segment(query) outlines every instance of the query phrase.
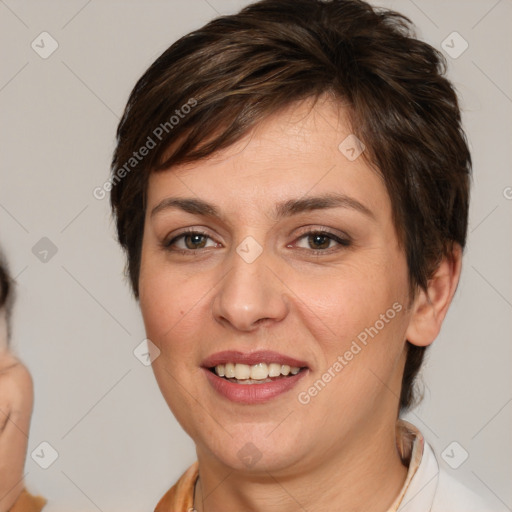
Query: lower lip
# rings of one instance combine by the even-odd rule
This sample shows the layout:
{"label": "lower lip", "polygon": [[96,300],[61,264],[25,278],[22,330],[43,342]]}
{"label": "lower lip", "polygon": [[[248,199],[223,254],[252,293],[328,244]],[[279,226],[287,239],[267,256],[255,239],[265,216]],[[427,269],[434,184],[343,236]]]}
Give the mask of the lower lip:
{"label": "lower lip", "polygon": [[281,378],[274,381],[260,384],[237,384],[220,377],[206,368],[201,368],[206,372],[206,376],[209,382],[218,393],[228,399],[234,402],[248,404],[253,404],[264,403],[292,389],[306,374],[308,370],[303,370],[295,375]]}

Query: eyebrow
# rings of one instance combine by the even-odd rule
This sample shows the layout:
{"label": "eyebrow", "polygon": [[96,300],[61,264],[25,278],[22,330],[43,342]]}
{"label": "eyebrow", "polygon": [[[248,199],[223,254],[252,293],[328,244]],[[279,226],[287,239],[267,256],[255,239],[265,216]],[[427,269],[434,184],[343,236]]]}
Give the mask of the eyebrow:
{"label": "eyebrow", "polygon": [[[292,199],[277,203],[274,209],[274,218],[277,220],[310,211],[333,208],[346,208],[355,210],[375,220],[375,215],[369,208],[357,200],[347,195],[327,193],[319,196],[315,196],[296,199]],[[150,216],[152,217],[165,210],[172,209],[179,209],[192,214],[213,217],[223,219],[223,216],[215,205],[201,199],[193,198],[183,198],[169,197],[164,199],[152,209]]]}

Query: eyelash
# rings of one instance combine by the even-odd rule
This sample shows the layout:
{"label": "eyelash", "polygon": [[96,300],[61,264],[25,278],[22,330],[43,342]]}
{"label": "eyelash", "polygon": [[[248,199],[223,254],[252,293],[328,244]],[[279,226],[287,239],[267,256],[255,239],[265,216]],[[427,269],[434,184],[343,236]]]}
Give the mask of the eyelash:
{"label": "eyelash", "polygon": [[[171,249],[172,245],[176,243],[179,240],[190,235],[199,235],[211,239],[211,237],[205,232],[198,230],[192,230],[188,231],[185,231],[168,241],[165,241],[161,244],[164,249],[168,251],[177,252],[181,254],[195,254],[203,249]],[[299,236],[297,240],[313,235],[320,235],[336,242],[342,247],[349,247],[353,242],[348,238],[342,238],[327,230],[321,229],[317,230],[307,231]],[[304,249],[315,255],[323,255],[328,254],[341,249],[339,248],[330,248],[328,249]]]}

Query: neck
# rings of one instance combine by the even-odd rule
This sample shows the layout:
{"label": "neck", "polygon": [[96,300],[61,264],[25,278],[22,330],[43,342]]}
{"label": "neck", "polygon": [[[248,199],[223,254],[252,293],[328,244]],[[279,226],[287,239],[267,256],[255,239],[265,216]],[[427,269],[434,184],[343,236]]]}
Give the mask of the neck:
{"label": "neck", "polygon": [[277,512],[295,512],[298,508],[320,512],[332,511],[334,502],[336,510],[344,510],[372,512],[382,512],[388,510],[398,495],[406,479],[407,469],[402,462],[396,446],[395,424],[388,424],[377,430],[372,424],[360,430],[351,442],[330,452],[328,457],[323,457],[318,463],[286,475],[276,472],[263,471],[257,474],[236,472],[225,466],[220,468],[198,452],[200,478],[195,488],[194,499],[194,509],[198,512],[222,512],[234,510]]}

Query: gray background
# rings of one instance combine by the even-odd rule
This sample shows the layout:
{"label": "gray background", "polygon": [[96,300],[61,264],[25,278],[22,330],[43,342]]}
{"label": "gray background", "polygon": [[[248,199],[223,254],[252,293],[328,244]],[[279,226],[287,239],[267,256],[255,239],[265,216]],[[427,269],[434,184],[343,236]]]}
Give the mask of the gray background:
{"label": "gray background", "polygon": [[[165,491],[195,458],[194,446],[175,421],[162,398],[151,371],[136,359],[131,351],[145,338],[140,314],[122,274],[125,259],[116,244],[107,200],[95,200],[91,191],[107,179],[115,129],[131,88],[144,70],[174,40],[220,13],[232,13],[250,2],[226,0],[149,1],[39,1],[0,0],[0,29],[2,64],[0,73],[1,145],[0,218],[1,242],[18,285],[18,300],[14,318],[13,350],[26,362],[34,377],[36,395],[26,467],[28,489],[48,497],[47,511],[151,510]],[[465,124],[474,156],[474,180],[468,244],[461,283],[442,332],[430,352],[423,375],[426,382],[424,403],[407,417],[422,430],[439,455],[455,440],[452,462],[467,451],[470,457],[455,471],[440,458],[444,468],[477,490],[489,489],[510,508],[512,497],[509,481],[512,470],[511,428],[512,420],[511,352],[512,262],[511,87],[512,74],[510,64],[512,4],[510,0],[447,1],[399,0],[379,3],[408,15],[418,27],[420,37],[437,48],[455,30],[470,44],[459,58],[448,57],[450,75],[461,96]],[[42,469],[29,455],[44,441],[50,443],[60,456],[48,469]],[[43,30],[49,32],[60,47],[45,60],[30,47]],[[58,250],[41,261],[48,246],[47,236]],[[448,40],[458,50],[461,42]]]}

